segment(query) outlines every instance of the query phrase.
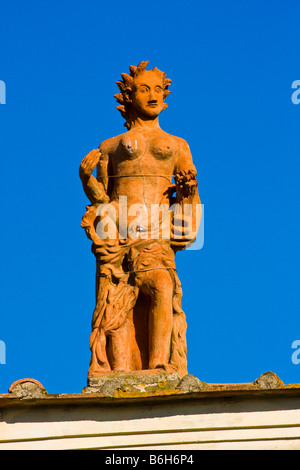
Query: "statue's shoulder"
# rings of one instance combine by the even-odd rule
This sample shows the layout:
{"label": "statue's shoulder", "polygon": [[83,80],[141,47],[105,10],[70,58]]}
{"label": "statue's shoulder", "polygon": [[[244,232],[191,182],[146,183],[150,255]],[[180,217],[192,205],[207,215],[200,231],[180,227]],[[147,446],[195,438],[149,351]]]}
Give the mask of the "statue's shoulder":
{"label": "statue's shoulder", "polygon": [[185,149],[184,150],[189,148],[189,146],[186,140],[182,138],[177,136],[173,136],[177,143],[180,147],[181,149]]}
{"label": "statue's shoulder", "polygon": [[180,137],[170,134],[168,134],[169,138],[173,141],[177,148],[179,152],[179,153],[189,151],[189,146],[186,140]]}
{"label": "statue's shoulder", "polygon": [[125,133],[109,138],[101,142],[99,149],[102,154],[113,154],[116,150],[124,134]]}

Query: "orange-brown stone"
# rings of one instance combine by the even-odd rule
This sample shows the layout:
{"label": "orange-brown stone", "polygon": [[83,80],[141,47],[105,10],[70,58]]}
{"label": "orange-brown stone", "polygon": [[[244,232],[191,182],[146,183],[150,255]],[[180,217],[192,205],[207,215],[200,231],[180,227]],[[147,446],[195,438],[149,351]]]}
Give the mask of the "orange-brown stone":
{"label": "orange-brown stone", "polygon": [[[88,378],[98,377],[113,372],[150,371],[176,372],[182,377],[187,374],[186,347],[186,319],[181,307],[182,292],[175,265],[175,253],[188,247],[195,239],[200,221],[198,216],[201,209],[196,178],[196,171],[188,144],[184,139],[168,134],[160,128],[158,117],[161,111],[167,107],[165,100],[171,80],[159,69],[146,70],[147,62],[142,62],[136,67],[130,65],[130,74],[122,74],[122,81],[117,82],[120,92],[115,96],[119,104],[118,108],[126,122],[127,131],[102,142],[98,149],[92,150],[83,160],[80,167],[80,175],[85,193],[91,202],[81,222],[93,244],[92,250],[96,258],[96,305],[93,316],[90,346],[92,354]],[[92,175],[97,166],[97,178]]]}

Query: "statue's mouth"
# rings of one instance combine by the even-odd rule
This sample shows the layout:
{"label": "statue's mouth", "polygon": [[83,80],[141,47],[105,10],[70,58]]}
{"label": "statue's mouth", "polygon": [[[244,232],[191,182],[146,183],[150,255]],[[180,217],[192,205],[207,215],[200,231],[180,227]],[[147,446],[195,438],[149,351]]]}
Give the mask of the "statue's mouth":
{"label": "statue's mouth", "polygon": [[158,103],[156,102],[151,102],[146,106],[153,108],[157,107],[158,105]]}

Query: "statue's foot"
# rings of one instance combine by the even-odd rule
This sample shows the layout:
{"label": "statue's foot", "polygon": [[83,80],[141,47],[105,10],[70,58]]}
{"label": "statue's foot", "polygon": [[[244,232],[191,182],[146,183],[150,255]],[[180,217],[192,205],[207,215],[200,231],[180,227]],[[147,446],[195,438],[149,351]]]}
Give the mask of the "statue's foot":
{"label": "statue's foot", "polygon": [[170,364],[166,364],[162,363],[164,364],[158,364],[153,367],[153,369],[163,370],[165,372],[169,374],[176,372],[177,372],[177,369],[173,366]]}
{"label": "statue's foot", "polygon": [[107,374],[112,373],[112,370],[108,368],[92,367],[90,367],[88,371],[88,378],[91,378],[100,377]]}

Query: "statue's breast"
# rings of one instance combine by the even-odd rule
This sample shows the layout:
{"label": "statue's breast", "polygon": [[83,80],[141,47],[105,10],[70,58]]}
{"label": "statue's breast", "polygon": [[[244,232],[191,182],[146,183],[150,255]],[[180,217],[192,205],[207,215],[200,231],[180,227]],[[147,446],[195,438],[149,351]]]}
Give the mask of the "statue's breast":
{"label": "statue's breast", "polygon": [[132,160],[134,159],[141,158],[147,154],[150,154],[158,160],[164,160],[172,157],[176,151],[177,145],[176,141],[172,137],[165,133],[164,134],[160,133],[156,135],[144,135],[139,132],[129,132],[122,136],[120,143],[120,148],[123,158]]}
{"label": "statue's breast", "polygon": [[166,136],[159,135],[157,136],[152,138],[150,142],[150,151],[153,156],[158,159],[163,160],[172,157],[176,149],[176,145],[174,141],[170,136],[166,135]]}
{"label": "statue's breast", "polygon": [[127,159],[135,159],[140,157],[146,152],[147,148],[147,138],[139,134],[132,134],[128,133],[123,136],[120,143],[121,150],[123,155],[125,155]]}

